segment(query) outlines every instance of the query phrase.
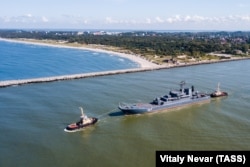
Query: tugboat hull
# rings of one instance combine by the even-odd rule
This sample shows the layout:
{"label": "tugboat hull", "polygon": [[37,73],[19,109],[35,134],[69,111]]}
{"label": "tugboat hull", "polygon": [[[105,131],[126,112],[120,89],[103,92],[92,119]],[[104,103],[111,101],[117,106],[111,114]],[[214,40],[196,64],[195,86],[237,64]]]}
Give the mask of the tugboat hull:
{"label": "tugboat hull", "polygon": [[64,130],[66,132],[74,132],[85,129],[87,127],[96,123],[98,120],[97,118],[92,117],[91,119],[93,120],[89,123],[85,124],[80,124],[80,122],[73,123],[68,125]]}
{"label": "tugboat hull", "polygon": [[222,92],[218,95],[214,93],[213,93],[210,95],[212,99],[213,98],[219,97],[228,96],[228,93],[226,92]]}
{"label": "tugboat hull", "polygon": [[226,92],[220,91],[220,83],[218,83],[218,85],[217,90],[210,94],[211,99],[212,98],[216,98],[219,97],[228,96],[228,93]]}

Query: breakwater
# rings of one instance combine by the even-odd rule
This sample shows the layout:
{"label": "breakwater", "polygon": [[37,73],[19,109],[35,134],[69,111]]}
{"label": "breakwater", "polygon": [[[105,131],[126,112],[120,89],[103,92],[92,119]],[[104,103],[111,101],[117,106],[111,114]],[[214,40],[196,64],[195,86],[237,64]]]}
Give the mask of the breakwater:
{"label": "breakwater", "polygon": [[39,78],[27,79],[10,80],[4,81],[0,81],[0,88],[18,85],[30,84],[35,83],[51,82],[65,80],[79,79],[93,77],[103,76],[112,75],[129,73],[140,72],[155,70],[165,69],[174,68],[184,67],[198,65],[206,64],[219,63],[231,61],[236,61],[250,59],[250,57],[248,57],[244,58],[230,59],[211,61],[205,61],[189,63],[186,63],[169,66],[164,65],[160,66],[149,67],[141,68],[128,69],[122,70],[116,70],[99,72],[83,73],[81,74],[65,75],[58,76],[46,77]]}
{"label": "breakwater", "polygon": [[0,82],[0,87],[5,87],[19,85],[30,84],[34,83],[51,82],[64,80],[68,80],[86,78],[93,77],[111,75],[120,74],[138,72],[142,71],[155,70],[152,68],[136,68],[134,69],[118,70],[99,72],[95,72],[78,74],[68,75],[57,76],[47,77],[38,78],[28,79],[10,80]]}

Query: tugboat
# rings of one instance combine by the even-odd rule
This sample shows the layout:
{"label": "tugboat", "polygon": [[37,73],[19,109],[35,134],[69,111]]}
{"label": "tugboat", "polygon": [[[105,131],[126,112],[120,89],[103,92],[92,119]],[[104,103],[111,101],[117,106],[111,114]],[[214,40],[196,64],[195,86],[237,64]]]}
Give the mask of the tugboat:
{"label": "tugboat", "polygon": [[82,107],[79,107],[81,111],[81,115],[82,113],[81,117],[80,121],[79,121],[75,123],[70,124],[63,130],[66,132],[75,132],[83,129],[87,127],[88,126],[95,124],[98,120],[98,119],[94,117],[90,117],[90,118],[85,115],[83,111]]}
{"label": "tugboat", "polygon": [[217,90],[210,94],[211,97],[213,98],[225,96],[228,96],[228,94],[229,93],[225,92],[220,91],[220,87],[219,89],[220,83],[218,83],[218,85]]}
{"label": "tugboat", "polygon": [[183,80],[180,84],[180,89],[178,90],[172,90],[166,95],[159,97],[155,98],[152,102],[148,103],[137,103],[129,104],[123,103],[119,104],[118,108],[123,112],[126,114],[141,114],[154,112],[162,110],[172,109],[173,108],[180,107],[197,103],[209,102],[210,100],[210,95],[205,93],[201,93],[197,91],[194,90],[194,85],[190,88],[184,88],[185,83]]}

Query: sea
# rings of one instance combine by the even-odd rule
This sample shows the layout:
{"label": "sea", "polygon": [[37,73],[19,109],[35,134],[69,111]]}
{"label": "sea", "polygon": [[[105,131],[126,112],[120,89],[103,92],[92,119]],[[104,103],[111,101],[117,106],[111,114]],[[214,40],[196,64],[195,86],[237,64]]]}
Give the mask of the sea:
{"label": "sea", "polygon": [[139,65],[131,60],[108,53],[100,52],[96,52],[87,50],[67,48],[43,46],[44,45],[26,44],[18,42],[8,42],[0,40],[1,59],[0,66],[0,80],[9,80],[24,79],[55,76],[77,74],[81,73],[96,72],[112,70],[124,69],[133,68],[139,67]]}
{"label": "sea", "polygon": [[[13,167],[19,166],[32,167],[56,167],[81,166],[92,167],[99,166],[108,167],[113,166],[128,167],[141,166],[148,167],[155,166],[155,151],[160,150],[170,151],[181,150],[195,151],[204,150],[250,150],[250,76],[250,60],[226,62],[142,72],[104,76],[46,83],[39,83],[1,88],[0,93],[0,166]],[[96,70],[112,70],[115,63],[115,69],[132,68],[137,64],[118,57],[94,52],[69,49],[12,43],[0,42],[1,52],[0,71],[2,80],[25,78],[84,72],[89,69]],[[219,82],[221,90],[228,92],[229,96],[215,99],[203,104],[198,104],[180,108],[163,111],[151,114],[125,116],[117,107],[120,102],[149,102],[156,97],[167,94],[171,89],[178,88],[181,81],[185,81],[187,87],[194,85],[195,89],[201,92],[211,93],[216,89]],[[99,118],[97,124],[75,133],[68,133],[63,130],[69,124],[79,120],[80,116],[79,107],[83,107],[87,115]]]}

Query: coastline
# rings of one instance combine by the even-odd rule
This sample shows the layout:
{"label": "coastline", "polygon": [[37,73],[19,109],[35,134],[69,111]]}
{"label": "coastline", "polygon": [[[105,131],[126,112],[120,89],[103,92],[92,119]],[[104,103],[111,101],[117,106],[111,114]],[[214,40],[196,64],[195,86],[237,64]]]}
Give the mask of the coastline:
{"label": "coastline", "polygon": [[53,41],[53,43],[45,42],[47,41],[28,39],[12,39],[0,38],[0,41],[12,42],[19,43],[27,44],[44,46],[62,48],[77,49],[86,50],[94,52],[100,52],[110,54],[124,58],[130,59],[131,61],[136,62],[140,67],[138,68],[152,68],[160,66],[147,60],[137,55],[124,53],[107,50],[102,49],[97,47],[95,49],[93,46],[89,45],[68,45],[64,43],[56,43],[56,41]]}
{"label": "coastline", "polygon": [[95,52],[102,52],[129,59],[139,64],[140,67],[131,69],[119,70],[107,71],[99,72],[83,73],[79,74],[65,75],[48,77],[36,78],[26,79],[10,80],[0,81],[0,88],[18,85],[21,85],[34,83],[51,82],[63,80],[68,80],[85,78],[92,77],[111,75],[121,74],[128,73],[141,72],[155,70],[168,69],[173,68],[186,67],[190,66],[207,64],[218,63],[243,60],[250,59],[250,57],[238,57],[230,59],[214,60],[204,60],[202,61],[185,63],[169,65],[158,65],[148,61],[136,55],[117,52],[102,49],[98,48],[89,47],[82,45],[75,46],[71,46],[59,43],[53,44],[42,42],[26,39],[21,40],[0,38],[0,41],[4,41],[11,42],[21,43],[37,45],[53,47],[65,48],[78,49],[87,50]]}

